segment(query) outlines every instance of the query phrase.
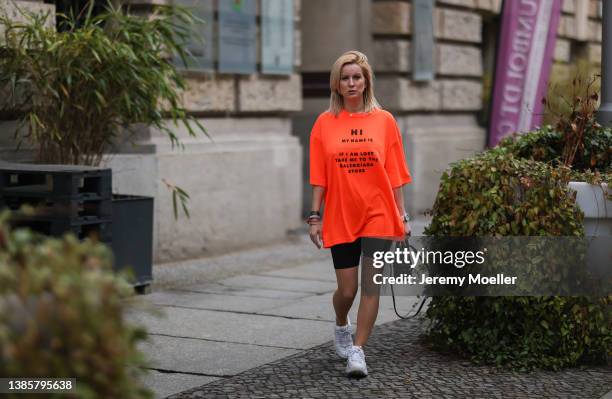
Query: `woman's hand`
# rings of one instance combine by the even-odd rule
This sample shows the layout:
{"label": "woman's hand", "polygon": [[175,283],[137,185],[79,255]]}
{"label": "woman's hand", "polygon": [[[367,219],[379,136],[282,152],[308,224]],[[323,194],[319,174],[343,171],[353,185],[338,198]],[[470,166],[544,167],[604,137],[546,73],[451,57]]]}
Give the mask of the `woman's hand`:
{"label": "woman's hand", "polygon": [[408,221],[406,221],[405,223],[404,221],[405,236],[407,237],[411,235],[411,228]]}
{"label": "woman's hand", "polygon": [[310,238],[312,241],[317,247],[319,250],[322,246],[322,227],[321,223],[314,223],[310,225],[309,232]]}

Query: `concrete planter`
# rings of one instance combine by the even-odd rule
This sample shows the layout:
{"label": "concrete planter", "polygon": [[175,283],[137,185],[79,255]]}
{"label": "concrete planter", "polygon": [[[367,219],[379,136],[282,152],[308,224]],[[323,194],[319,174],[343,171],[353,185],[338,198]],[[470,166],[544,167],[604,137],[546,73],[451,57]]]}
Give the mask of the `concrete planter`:
{"label": "concrete planter", "polygon": [[584,223],[585,235],[590,236],[612,236],[612,201],[605,199],[604,194],[606,190],[610,193],[610,189],[606,184],[598,185],[594,185],[584,182],[579,182],[573,181],[569,183],[569,187],[577,192],[576,198],[576,202],[584,214]]}

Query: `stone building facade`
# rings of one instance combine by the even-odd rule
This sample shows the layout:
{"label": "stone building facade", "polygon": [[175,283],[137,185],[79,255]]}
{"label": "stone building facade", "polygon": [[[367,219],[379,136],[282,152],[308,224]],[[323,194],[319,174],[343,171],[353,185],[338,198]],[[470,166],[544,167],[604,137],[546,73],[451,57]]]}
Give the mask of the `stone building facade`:
{"label": "stone building facade", "polygon": [[[243,247],[266,244],[285,238],[288,231],[300,227],[302,149],[297,138],[292,134],[290,113],[302,110],[300,63],[299,51],[294,51],[294,72],[288,76],[226,74],[190,71],[186,73],[188,89],[183,95],[185,107],[197,117],[211,138],[201,135],[196,139],[189,136],[185,130],[177,129],[185,145],[185,150],[172,149],[165,134],[146,128],[136,148],[131,147],[113,156],[109,163],[112,167],[115,190],[122,192],[155,196],[155,260],[168,261],[229,251]],[[176,184],[189,193],[190,218],[174,219],[171,196],[163,180]],[[294,2],[295,36],[299,40],[299,0]],[[153,3],[157,4],[166,0],[131,0],[146,7]],[[218,23],[215,19],[213,31]]]}
{"label": "stone building facade", "polygon": [[[305,90],[304,109],[294,126],[296,133],[306,142],[307,128],[317,113],[326,107],[327,99],[315,90],[309,95],[308,86],[324,85],[325,74],[337,55],[352,48],[361,49],[368,54],[376,74],[375,89],[377,97],[383,106],[394,114],[405,139],[405,151],[414,182],[406,187],[407,208],[412,215],[420,215],[433,205],[441,173],[453,161],[464,158],[484,149],[487,135],[486,117],[494,68],[497,39],[500,24],[501,0],[437,0],[433,9],[434,61],[434,79],[428,82],[415,82],[412,77],[413,62],[411,58],[413,3],[405,0],[333,0],[310,0],[303,5],[302,19],[303,73]],[[582,56],[597,64],[601,58],[601,1],[589,0],[563,0],[555,54],[554,68],[566,71],[570,63]],[[309,195],[305,184],[305,198]]]}
{"label": "stone building facade", "polygon": [[[165,135],[151,129],[142,129],[135,146],[127,146],[109,158],[108,165],[112,168],[115,192],[155,196],[155,260],[164,261],[188,258],[271,242],[283,238],[288,231],[299,227],[302,214],[310,205],[310,188],[308,184],[308,137],[314,118],[328,106],[329,69],[336,58],[346,50],[359,49],[368,55],[376,73],[376,94],[382,105],[394,114],[404,136],[405,150],[414,183],[406,187],[407,209],[415,216],[432,207],[440,175],[450,162],[469,156],[483,149],[486,141],[486,111],[494,64],[501,0],[437,0],[433,10],[434,56],[434,79],[425,83],[412,80],[412,2],[405,0],[286,0],[294,3],[294,72],[288,76],[274,76],[258,73],[247,75],[196,72],[186,72],[189,88],[183,95],[187,108],[200,119],[211,137],[192,138],[177,128],[186,150],[172,149]],[[555,68],[564,68],[578,57],[587,57],[595,63],[601,59],[601,0],[564,0],[555,56]],[[170,194],[163,180],[179,186],[189,192],[191,219],[174,220]],[[20,158],[8,150],[14,145],[7,137],[11,123],[5,122],[0,129],[3,137],[0,143],[3,158]],[[15,4],[37,8],[54,8],[53,1],[21,0]],[[171,0],[130,0],[145,11],[153,4],[161,4]],[[9,7],[9,1],[0,0],[2,7]]]}
{"label": "stone building facade", "polygon": [[[184,150],[172,149],[166,134],[147,128],[141,130],[135,146],[125,145],[119,153],[112,154],[106,164],[113,168],[113,192],[155,196],[154,251],[156,261],[161,262],[196,257],[208,254],[230,251],[236,248],[265,244],[284,238],[288,231],[300,226],[302,150],[297,138],[292,134],[289,113],[302,110],[301,77],[299,73],[300,51],[295,51],[294,73],[288,76],[222,74],[190,71],[186,73],[188,89],[183,95],[186,108],[197,116],[209,135],[192,138],[184,130],[176,129],[185,146]],[[191,217],[174,219],[171,194],[164,181],[179,186],[190,195],[188,205]],[[30,154],[26,151],[13,154],[14,143],[10,140],[12,123],[5,122],[0,130],[3,134],[3,159],[27,159]],[[5,1],[1,5],[6,8],[16,6],[38,11],[55,10],[54,1]],[[131,0],[144,14],[152,4],[172,3],[164,0]],[[295,1],[295,30],[299,28],[300,1]],[[299,30],[295,36],[299,48]]]}

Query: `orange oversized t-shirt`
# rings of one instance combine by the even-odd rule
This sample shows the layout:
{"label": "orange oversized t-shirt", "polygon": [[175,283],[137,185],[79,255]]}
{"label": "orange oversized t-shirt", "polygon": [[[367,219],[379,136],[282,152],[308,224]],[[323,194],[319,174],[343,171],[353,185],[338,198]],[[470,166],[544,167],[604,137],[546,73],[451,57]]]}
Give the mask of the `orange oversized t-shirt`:
{"label": "orange oversized t-shirt", "polygon": [[358,113],[352,114],[344,110],[336,117],[330,112],[323,112],[314,123],[310,138],[310,184],[326,187],[322,233],[323,245],[327,248],[337,244],[351,242],[360,237],[404,237],[404,227],[393,196],[393,189],[410,182],[411,178],[405,160],[401,137],[396,121],[389,112],[378,109],[368,113]]}

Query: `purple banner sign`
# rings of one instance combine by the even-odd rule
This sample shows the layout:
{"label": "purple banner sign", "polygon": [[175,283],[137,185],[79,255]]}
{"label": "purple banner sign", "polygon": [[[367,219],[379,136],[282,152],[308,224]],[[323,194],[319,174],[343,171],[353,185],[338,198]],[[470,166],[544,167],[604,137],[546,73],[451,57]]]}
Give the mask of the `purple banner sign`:
{"label": "purple banner sign", "polygon": [[495,146],[502,138],[515,132],[522,133],[532,130],[541,123],[543,106],[542,99],[546,93],[561,11],[561,0],[505,0],[503,7],[500,47],[498,51],[488,143],[490,147]]}

